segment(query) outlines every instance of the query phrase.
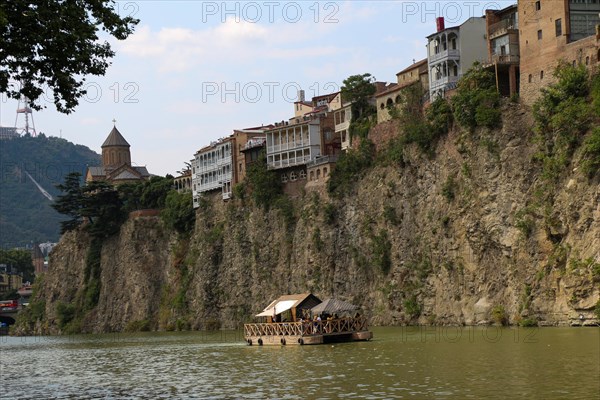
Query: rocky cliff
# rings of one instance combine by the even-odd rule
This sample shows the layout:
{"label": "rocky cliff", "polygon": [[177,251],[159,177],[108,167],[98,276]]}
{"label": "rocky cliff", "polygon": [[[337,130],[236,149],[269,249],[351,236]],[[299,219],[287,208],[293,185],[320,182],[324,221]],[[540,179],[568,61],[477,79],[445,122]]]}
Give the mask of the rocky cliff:
{"label": "rocky cliff", "polygon": [[[561,325],[584,324],[596,323],[593,310],[600,297],[600,188],[597,177],[591,180],[577,170],[577,153],[570,169],[553,189],[552,202],[540,205],[537,199],[548,186],[540,185],[540,168],[534,159],[530,113],[512,104],[504,112],[504,128],[467,134],[455,129],[438,143],[434,156],[423,155],[417,148],[410,148],[402,166],[382,163],[366,172],[350,195],[330,199],[322,182],[310,182],[288,208],[265,211],[243,198],[223,203],[218,197],[207,199],[197,213],[194,233],[187,239],[167,230],[157,216],[133,216],[123,225],[119,234],[105,241],[101,251],[98,305],[81,315],[77,328],[90,333],[133,329],[193,329],[237,327],[281,294],[311,291],[321,298],[333,296],[361,305],[373,324],[484,324],[501,321]],[[51,256],[52,269],[38,287],[35,301],[44,308],[43,317],[31,326],[37,331],[57,333],[64,327],[64,310],[57,312],[57,304],[75,303],[84,279],[89,239],[83,232],[65,234]]]}

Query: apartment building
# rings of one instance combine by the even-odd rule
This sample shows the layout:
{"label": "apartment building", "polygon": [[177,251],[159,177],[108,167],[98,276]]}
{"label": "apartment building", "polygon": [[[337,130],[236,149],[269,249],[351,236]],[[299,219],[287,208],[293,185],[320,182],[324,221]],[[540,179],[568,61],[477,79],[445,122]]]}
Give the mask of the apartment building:
{"label": "apartment building", "polygon": [[397,79],[397,83],[391,86],[387,89],[375,95],[377,107],[377,122],[380,123],[391,119],[389,112],[390,108],[398,105],[402,100],[402,91],[416,83],[421,84],[425,92],[429,93],[429,84],[427,59],[414,62],[408,67],[396,74]]}
{"label": "apartment building", "polygon": [[203,193],[217,190],[221,191],[223,200],[230,199],[232,194],[233,175],[234,167],[233,152],[235,144],[233,137],[228,137],[219,140],[197,151],[192,162],[192,184],[193,204],[196,209],[199,205],[199,199]]}
{"label": "apartment building", "polygon": [[488,52],[488,60],[485,66],[493,69],[496,77],[496,83],[499,93],[504,96],[510,96],[519,92],[519,83],[520,77],[519,64],[520,60],[519,37],[519,27],[518,10],[517,5],[512,5],[501,10],[486,10],[486,25]]}
{"label": "apartment building", "polygon": [[563,59],[575,65],[582,64],[593,70],[597,68],[599,56],[599,41],[598,24],[600,24],[600,1],[596,0],[518,0],[518,7],[520,56],[520,95],[523,102],[530,105],[539,97],[539,88],[554,82],[553,72],[559,60]]}
{"label": "apartment building", "polygon": [[449,91],[455,89],[459,79],[476,62],[482,63],[487,61],[487,55],[486,22],[485,17],[472,17],[459,26],[446,28],[443,17],[439,17],[437,21],[437,32],[428,36],[427,51],[427,59],[429,75],[429,90],[431,100],[444,95]]}

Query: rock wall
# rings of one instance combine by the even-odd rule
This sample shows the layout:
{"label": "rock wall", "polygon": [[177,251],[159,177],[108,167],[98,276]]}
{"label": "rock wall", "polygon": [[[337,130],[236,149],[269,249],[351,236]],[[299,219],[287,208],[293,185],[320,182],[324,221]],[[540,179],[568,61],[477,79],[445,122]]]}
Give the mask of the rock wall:
{"label": "rock wall", "polygon": [[[279,295],[310,291],[322,298],[333,296],[361,305],[373,324],[486,324],[505,316],[511,324],[528,319],[543,325],[572,325],[596,323],[593,310],[600,297],[598,273],[594,273],[594,263],[600,262],[600,189],[597,176],[593,181],[578,172],[575,164],[558,185],[552,206],[536,206],[540,180],[540,168],[534,160],[530,114],[512,104],[505,112],[503,130],[470,134],[454,130],[439,143],[435,157],[429,158],[411,147],[405,165],[372,168],[357,182],[355,192],[341,199],[331,199],[322,185],[307,187],[301,198],[293,200],[293,216],[275,207],[266,212],[252,205],[248,198],[224,202],[217,196],[208,199],[197,212],[195,229],[190,238],[182,238],[164,228],[159,217],[140,216],[128,219],[118,235],[104,242],[101,255],[101,289],[97,306],[85,314],[80,328],[87,332],[105,332],[144,327],[150,329],[205,329],[238,327]],[[83,280],[84,260],[89,239],[82,233],[67,233],[51,255],[51,268],[35,297],[45,301],[45,319],[36,325],[38,331],[61,332],[56,311],[57,301],[73,301]]]}

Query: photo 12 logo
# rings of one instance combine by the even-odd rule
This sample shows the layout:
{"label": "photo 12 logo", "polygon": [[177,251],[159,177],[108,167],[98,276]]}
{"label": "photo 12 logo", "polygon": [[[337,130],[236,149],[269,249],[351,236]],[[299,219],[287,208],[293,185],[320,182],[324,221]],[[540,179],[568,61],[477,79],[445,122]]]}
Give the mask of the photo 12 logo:
{"label": "photo 12 logo", "polygon": [[[203,103],[214,102],[257,103],[263,101],[270,103],[274,103],[280,101],[291,103],[298,101],[302,86],[296,82],[289,82],[285,83],[279,82],[202,82],[201,89],[201,98]],[[309,86],[309,95],[312,91],[313,97],[323,94],[327,94],[334,93],[340,90],[339,86],[333,82],[329,82],[322,85],[316,82]]]}
{"label": "photo 12 logo", "polygon": [[260,2],[249,2],[231,1],[213,2],[210,1],[202,3],[202,7],[201,18],[203,23],[218,21],[224,24],[228,19],[236,22],[259,23],[273,23],[279,21],[283,21],[289,23],[297,23],[303,20],[309,20],[315,23],[338,23],[339,21],[337,17],[340,9],[338,2],[278,2],[274,1]]}
{"label": "photo 12 logo", "polygon": [[445,21],[451,24],[455,24],[472,17],[481,17],[485,14],[485,10],[493,9],[496,10],[503,8],[498,2],[456,1],[403,1],[401,4],[401,21],[404,23],[418,21],[422,23],[432,22],[439,17],[444,17]]}

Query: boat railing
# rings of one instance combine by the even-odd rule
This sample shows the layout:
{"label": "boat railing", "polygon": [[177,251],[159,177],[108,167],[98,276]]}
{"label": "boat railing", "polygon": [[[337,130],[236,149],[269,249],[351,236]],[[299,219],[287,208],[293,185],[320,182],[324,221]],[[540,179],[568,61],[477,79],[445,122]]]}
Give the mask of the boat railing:
{"label": "boat railing", "polygon": [[244,325],[245,336],[305,336],[335,334],[342,334],[355,332],[368,331],[368,325],[365,317],[349,317],[347,318],[339,318],[330,320],[314,321],[292,322],[268,323],[252,323]]}

